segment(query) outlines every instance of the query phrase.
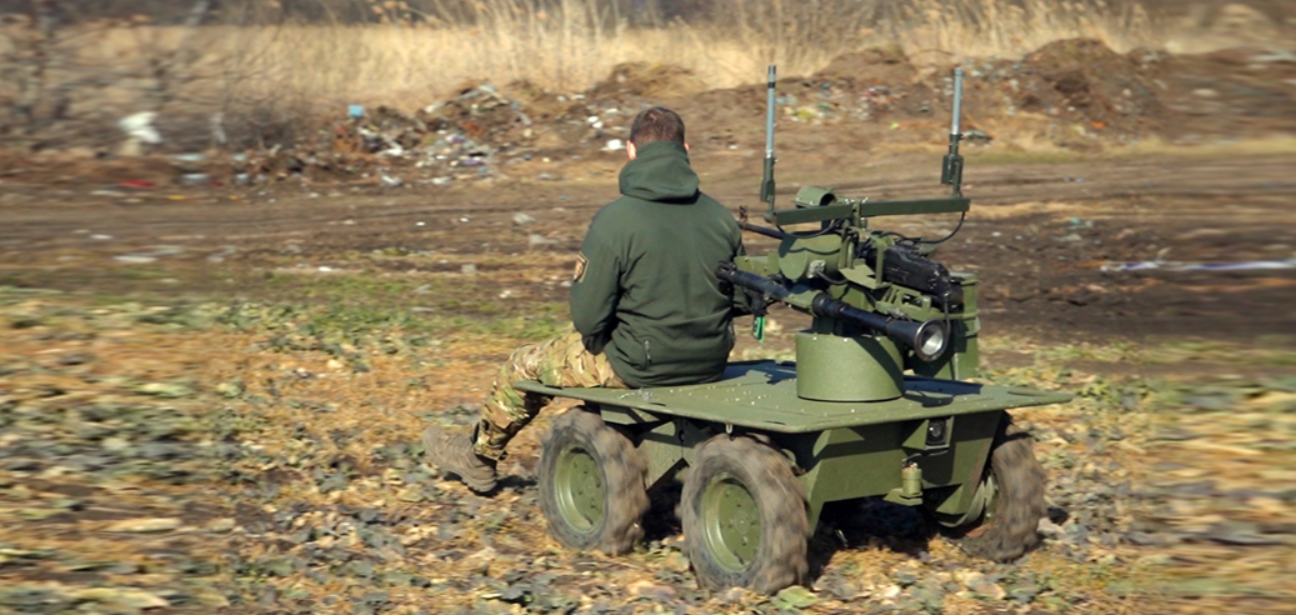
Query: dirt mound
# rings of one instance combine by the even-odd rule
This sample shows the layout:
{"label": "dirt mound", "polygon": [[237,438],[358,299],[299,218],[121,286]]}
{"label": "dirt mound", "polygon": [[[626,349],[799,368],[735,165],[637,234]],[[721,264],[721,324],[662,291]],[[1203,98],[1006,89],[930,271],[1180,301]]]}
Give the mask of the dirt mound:
{"label": "dirt mound", "polygon": [[1059,115],[1063,112],[1087,120],[1092,128],[1113,128],[1129,132],[1143,132],[1153,127],[1166,111],[1155,91],[1155,85],[1147,66],[1136,60],[1137,54],[1119,55],[1099,41],[1079,39],[1055,42],[1024,58],[1028,78],[1024,84],[1017,78],[1013,99],[1018,108],[1025,111]]}
{"label": "dirt mound", "polygon": [[678,98],[705,91],[710,88],[691,71],[685,68],[672,65],[634,62],[619,64],[613,68],[608,78],[594,86],[588,93],[588,97],[595,100],[666,99]]}
{"label": "dirt mound", "polygon": [[912,81],[918,73],[902,49],[895,47],[869,49],[861,52],[845,54],[836,58],[826,67],[814,75],[814,80],[852,80],[863,85],[871,85],[906,83]]}

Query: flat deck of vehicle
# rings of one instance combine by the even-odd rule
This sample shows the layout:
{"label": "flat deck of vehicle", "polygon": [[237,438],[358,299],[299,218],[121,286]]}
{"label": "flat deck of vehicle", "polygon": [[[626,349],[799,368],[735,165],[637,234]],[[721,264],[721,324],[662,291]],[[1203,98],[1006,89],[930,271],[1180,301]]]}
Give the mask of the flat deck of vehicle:
{"label": "flat deck of vehicle", "polygon": [[797,397],[795,364],[785,362],[759,361],[731,363],[720,381],[706,384],[629,390],[601,388],[553,388],[532,380],[515,383],[519,389],[535,393],[577,399],[592,403],[782,433],[804,433],[833,429],[1025,407],[1064,403],[1073,399],[1069,395],[1030,389],[906,376],[904,396],[893,400],[877,402],[824,402],[804,400]]}

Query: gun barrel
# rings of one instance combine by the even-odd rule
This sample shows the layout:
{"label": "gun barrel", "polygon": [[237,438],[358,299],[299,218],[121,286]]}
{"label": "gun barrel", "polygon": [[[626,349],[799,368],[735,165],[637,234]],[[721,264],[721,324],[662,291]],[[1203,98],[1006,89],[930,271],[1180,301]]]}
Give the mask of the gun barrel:
{"label": "gun barrel", "polygon": [[888,318],[850,305],[834,298],[825,293],[819,293],[812,301],[812,313],[818,316],[849,322],[883,335],[914,350],[918,357],[924,361],[932,361],[943,354],[948,344],[948,335],[944,324],[938,320],[920,322]]}
{"label": "gun barrel", "polygon": [[[893,319],[852,306],[825,293],[816,293],[807,304],[798,299],[793,307],[799,307],[816,316],[848,322],[885,336],[914,350],[918,357],[925,361],[931,361],[943,354],[948,345],[948,333],[943,323],[938,320],[919,322]],[[792,297],[791,291],[785,286],[770,278],[739,270],[733,263],[722,263],[717,272],[719,278],[735,285],[760,292],[767,298],[787,303]]]}
{"label": "gun barrel", "polygon": [[951,136],[957,136],[961,135],[961,105],[962,99],[964,71],[962,67],[957,67],[955,71],[955,76],[953,106],[953,118]]}
{"label": "gun barrel", "polygon": [[777,229],[762,226],[741,221],[738,221],[739,228],[768,237],[781,240],[785,238],[785,233]]}
{"label": "gun barrel", "polygon": [[791,294],[788,288],[772,279],[752,273],[739,270],[732,262],[726,262],[721,264],[717,272],[719,278],[732,284],[760,292],[767,297],[776,300],[785,301]]}

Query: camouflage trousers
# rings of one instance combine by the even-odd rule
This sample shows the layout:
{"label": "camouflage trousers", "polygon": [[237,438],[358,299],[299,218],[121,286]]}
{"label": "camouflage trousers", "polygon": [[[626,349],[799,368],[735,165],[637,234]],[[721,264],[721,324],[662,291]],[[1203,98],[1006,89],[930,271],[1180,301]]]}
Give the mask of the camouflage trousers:
{"label": "camouflage trousers", "polygon": [[515,388],[512,383],[527,380],[537,380],[547,386],[560,387],[603,387],[624,389],[628,387],[614,371],[605,354],[593,355],[585,348],[580,333],[573,331],[542,343],[523,347],[514,352],[501,368],[486,399],[474,444],[474,450],[479,455],[496,460],[503,459],[505,446],[523,428],[533,420],[552,399],[551,397],[525,393]]}

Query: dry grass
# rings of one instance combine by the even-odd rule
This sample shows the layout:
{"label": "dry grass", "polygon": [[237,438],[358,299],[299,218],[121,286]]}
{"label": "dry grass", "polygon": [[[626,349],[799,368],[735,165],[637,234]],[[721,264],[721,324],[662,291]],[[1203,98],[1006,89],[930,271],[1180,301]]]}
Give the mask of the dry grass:
{"label": "dry grass", "polygon": [[1105,3],[1028,1],[1024,8],[996,0],[962,0],[958,3],[916,0],[877,11],[854,11],[838,6],[836,14],[801,9],[797,14],[776,14],[771,7],[782,3],[727,0],[733,10],[696,23],[678,21],[655,28],[604,27],[594,11],[574,10],[561,19],[542,12],[488,10],[484,20],[475,27],[393,24],[370,26],[292,26],[272,28],[219,28],[204,33],[212,57],[233,59],[239,70],[233,72],[250,91],[288,93],[312,100],[347,101],[390,101],[412,95],[442,95],[468,80],[488,80],[503,84],[522,79],[557,91],[579,91],[606,77],[616,64],[635,61],[683,66],[714,87],[731,87],[760,80],[768,63],[779,63],[781,75],[811,75],[842,53],[883,45],[900,45],[919,63],[942,63],[986,56],[1019,56],[1055,40],[1079,37],[1096,38],[1119,52],[1166,42],[1140,7],[1112,8]]}
{"label": "dry grass", "polygon": [[[716,0],[693,12],[690,19],[631,26],[627,18],[611,19],[599,0],[557,0],[548,3],[486,0],[458,7],[457,22],[396,15],[380,24],[350,25],[320,23],[290,25],[212,25],[196,28],[150,26],[146,21],[64,27],[44,55],[62,60],[38,77],[21,67],[37,55],[23,48],[33,40],[18,27],[0,27],[0,72],[23,77],[0,83],[0,106],[14,107],[19,86],[51,98],[67,95],[75,115],[97,114],[101,125],[142,109],[174,114],[176,107],[250,117],[264,125],[301,123],[303,114],[325,112],[336,118],[338,108],[346,103],[389,104],[408,109],[437,100],[469,80],[505,85],[518,80],[559,92],[578,92],[606,77],[617,63],[632,62],[677,65],[692,71],[706,84],[720,89],[761,80],[769,63],[779,63],[781,75],[810,75],[841,54],[871,47],[898,44],[917,64],[941,64],[988,56],[1018,57],[1055,40],[1083,37],[1100,40],[1118,52],[1144,47],[1199,51],[1230,44],[1227,37],[1201,35],[1215,25],[1200,15],[1178,23],[1159,23],[1131,0],[1026,0],[1020,3],[1003,0],[909,0],[902,2],[823,0],[789,3],[767,0]],[[66,111],[68,105],[48,101],[12,125],[31,124],[29,118]]]}

